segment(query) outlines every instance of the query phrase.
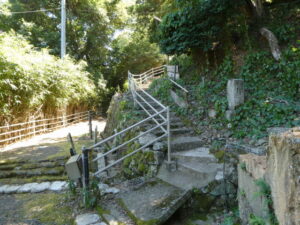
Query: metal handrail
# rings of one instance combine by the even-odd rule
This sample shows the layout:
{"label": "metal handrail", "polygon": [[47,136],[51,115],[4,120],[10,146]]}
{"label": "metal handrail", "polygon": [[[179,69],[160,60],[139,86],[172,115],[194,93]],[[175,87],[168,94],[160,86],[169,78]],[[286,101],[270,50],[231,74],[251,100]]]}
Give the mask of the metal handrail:
{"label": "metal handrail", "polygon": [[[146,113],[150,117],[148,117],[129,127],[93,145],[86,149],[84,147],[83,152],[86,150],[91,150],[100,146],[102,146],[126,133],[127,132],[151,120],[157,124],[155,126],[140,134],[110,149],[110,150],[95,158],[91,161],[96,161],[109,155],[137,140],[147,134],[157,129],[162,129],[163,133],[160,137],[158,137],[154,140],[152,140],[139,148],[108,165],[107,165],[94,173],[95,176],[117,164],[121,162],[125,159],[133,155],[157,141],[163,138],[168,137],[168,161],[171,162],[170,135],[170,118],[169,107],[164,106],[163,104],[151,95],[137,85],[154,76],[164,73],[164,65],[156,68],[151,69],[141,74],[136,75],[128,72],[128,76],[129,86],[135,105],[139,105]],[[147,101],[146,97],[148,98],[157,105],[163,109],[158,111],[149,101]],[[152,112],[144,107],[143,103],[144,103],[154,112]],[[158,122],[157,117],[161,118],[163,122]],[[166,117],[162,114],[166,113]],[[163,127],[166,126],[166,129]]]}
{"label": "metal handrail", "polygon": [[130,130],[150,120],[154,117],[160,114],[161,113],[162,113],[166,110],[163,110],[159,112],[139,122],[119,132],[99,142],[89,147],[88,149],[92,149],[98,147],[107,142],[114,139],[115,138],[120,135],[125,133]]}
{"label": "metal handrail", "polygon": [[168,78],[171,82],[183,91],[188,94],[189,92],[189,91],[173,80],[169,78]]}

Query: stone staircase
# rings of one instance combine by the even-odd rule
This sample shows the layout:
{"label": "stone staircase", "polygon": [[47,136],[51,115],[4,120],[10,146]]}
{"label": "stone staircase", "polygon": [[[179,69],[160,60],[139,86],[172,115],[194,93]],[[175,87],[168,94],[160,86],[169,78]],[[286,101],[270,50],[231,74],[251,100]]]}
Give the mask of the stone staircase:
{"label": "stone staircase", "polygon": [[[222,173],[223,164],[219,164],[215,156],[210,153],[208,148],[201,147],[205,145],[204,141],[195,135],[192,129],[186,126],[182,121],[174,112],[170,112],[171,149],[172,151],[171,156],[173,161],[175,162],[176,168],[172,170],[166,162],[163,162],[156,177],[151,181],[146,182],[138,188],[132,191],[122,191],[115,196],[118,201],[118,207],[124,208],[123,213],[114,211],[108,207],[106,210],[110,211],[111,215],[104,215],[109,225],[113,225],[114,221],[125,222],[123,219],[125,210],[127,217],[136,218],[129,223],[125,224],[162,224],[170,218],[191,196],[191,190],[194,188],[203,188],[215,180],[219,181],[223,179],[223,171]],[[139,93],[145,100],[149,101],[152,107],[159,111],[161,110],[160,106],[140,91]],[[152,121],[150,121],[140,129],[146,130],[156,124]],[[138,114],[147,116],[144,110],[140,107],[135,109]],[[148,105],[144,102],[142,106],[154,114],[154,110]],[[163,134],[163,131],[157,129],[153,134],[157,136]],[[162,122],[162,118],[156,116],[157,121]]]}
{"label": "stone staircase", "polygon": [[[179,117],[178,118],[174,112],[170,112],[171,141],[172,158],[176,163],[176,171],[170,171],[167,164],[163,163],[157,176],[160,179],[179,188],[186,190],[190,190],[193,188],[200,188],[205,186],[216,179],[222,179],[222,171],[223,165],[218,163],[214,155],[210,154],[209,149],[204,147],[205,142],[195,135],[194,134],[193,129],[186,127]],[[139,94],[146,100],[159,112],[160,108],[158,104],[153,102],[150,98],[141,92]],[[143,106],[148,110],[154,112],[154,110],[144,102]],[[143,109],[139,109],[140,113],[143,113]],[[160,117],[158,121],[162,121]],[[157,131],[159,133],[163,132]]]}

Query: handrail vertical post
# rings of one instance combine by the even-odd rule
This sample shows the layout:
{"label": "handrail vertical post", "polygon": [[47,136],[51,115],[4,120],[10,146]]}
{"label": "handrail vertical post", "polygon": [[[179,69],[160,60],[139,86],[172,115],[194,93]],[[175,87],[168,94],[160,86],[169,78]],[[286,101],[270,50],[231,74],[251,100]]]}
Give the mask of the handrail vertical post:
{"label": "handrail vertical post", "polygon": [[89,171],[88,154],[88,148],[87,150],[84,146],[82,149],[82,160],[83,176],[83,184],[84,188],[88,189],[89,185]]}
{"label": "handrail vertical post", "polygon": [[167,139],[168,145],[168,162],[170,165],[171,161],[171,141],[170,126],[170,111],[168,106],[167,108],[167,127],[168,137],[167,135],[168,141]]}

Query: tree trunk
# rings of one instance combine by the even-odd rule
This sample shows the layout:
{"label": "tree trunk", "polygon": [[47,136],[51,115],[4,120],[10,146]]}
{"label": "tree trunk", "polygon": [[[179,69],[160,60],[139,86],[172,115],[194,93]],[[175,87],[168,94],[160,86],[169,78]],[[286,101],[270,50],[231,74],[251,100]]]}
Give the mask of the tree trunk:
{"label": "tree trunk", "polygon": [[268,40],[271,51],[273,56],[277,61],[280,60],[281,56],[281,52],[279,46],[278,41],[275,35],[271,31],[266,28],[261,28],[260,31],[261,35],[265,37]]}

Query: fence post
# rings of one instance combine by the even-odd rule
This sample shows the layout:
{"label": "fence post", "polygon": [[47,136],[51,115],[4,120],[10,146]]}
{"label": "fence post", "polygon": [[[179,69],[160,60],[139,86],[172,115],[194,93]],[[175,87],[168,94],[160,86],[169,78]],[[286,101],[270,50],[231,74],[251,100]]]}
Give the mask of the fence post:
{"label": "fence post", "polygon": [[76,151],[75,146],[73,140],[72,135],[71,137],[71,133],[69,133],[68,136],[67,136],[69,141],[71,145],[71,149],[72,148],[75,153]]}
{"label": "fence post", "polygon": [[94,143],[96,144],[98,142],[97,138],[98,132],[98,128],[96,125],[95,129],[94,138]]}
{"label": "fence post", "polygon": [[168,157],[167,161],[168,159],[168,164],[171,164],[171,140],[170,125],[170,111],[168,106],[167,108],[167,124],[168,140]]}
{"label": "fence post", "polygon": [[90,139],[93,139],[93,135],[92,124],[92,112],[90,111],[88,112],[89,122],[89,129]]}
{"label": "fence post", "polygon": [[83,176],[83,184],[84,188],[88,189],[89,185],[89,167],[88,156],[89,150],[84,147],[82,149],[82,160]]}

